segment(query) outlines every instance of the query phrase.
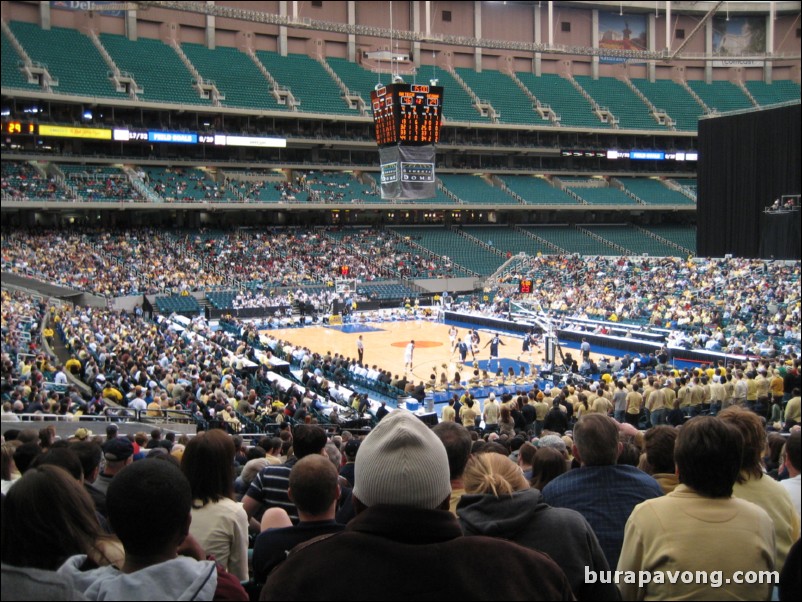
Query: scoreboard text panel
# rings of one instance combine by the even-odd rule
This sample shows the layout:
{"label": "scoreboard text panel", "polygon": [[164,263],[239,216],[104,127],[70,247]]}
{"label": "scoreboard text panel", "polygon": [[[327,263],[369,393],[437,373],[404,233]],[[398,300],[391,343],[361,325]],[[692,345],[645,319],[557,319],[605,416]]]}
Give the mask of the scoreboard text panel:
{"label": "scoreboard text panel", "polygon": [[414,145],[434,144],[439,142],[442,117],[443,87],[413,84],[393,84],[387,86],[383,86],[371,92],[371,98],[377,142],[379,146],[400,143]]}

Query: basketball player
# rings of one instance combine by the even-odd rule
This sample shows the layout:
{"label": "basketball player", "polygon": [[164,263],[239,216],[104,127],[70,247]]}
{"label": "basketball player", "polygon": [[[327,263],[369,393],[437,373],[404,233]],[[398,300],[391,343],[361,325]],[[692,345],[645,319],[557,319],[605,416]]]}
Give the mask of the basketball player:
{"label": "basketball player", "polygon": [[415,346],[414,340],[411,340],[409,344],[406,346],[404,358],[405,364],[405,370],[412,371],[413,363],[413,354]]}

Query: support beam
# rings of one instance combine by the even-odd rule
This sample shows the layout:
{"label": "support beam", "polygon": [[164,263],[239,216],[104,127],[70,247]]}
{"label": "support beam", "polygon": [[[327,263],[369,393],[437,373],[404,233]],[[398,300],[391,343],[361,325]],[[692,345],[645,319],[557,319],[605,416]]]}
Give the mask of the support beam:
{"label": "support beam", "polygon": [[[351,62],[356,62],[356,38],[355,34],[349,32],[347,39],[347,60]],[[348,0],[347,5],[347,14],[348,24],[352,26],[356,26],[356,4],[355,0]]]}
{"label": "support beam", "polygon": [[[599,10],[595,7],[590,13],[590,45],[594,48],[599,48]],[[599,56],[592,56],[590,59],[590,76],[594,79],[599,79]]]}
{"label": "support beam", "polygon": [[[477,39],[482,39],[482,2],[479,0],[474,0],[474,37]],[[480,47],[476,47],[474,51],[475,57],[475,69],[478,73],[482,71],[482,50]]]}
{"label": "support beam", "polygon": [[[653,52],[656,48],[656,18],[653,13],[649,13],[647,17],[647,31],[648,49]],[[654,82],[656,75],[656,63],[653,59],[647,62],[647,77],[650,82]]]}
{"label": "support beam", "polygon": [[[216,16],[213,14],[206,14],[205,33],[205,41],[207,48],[214,50],[216,43]],[[206,4],[211,6],[215,4],[214,0],[207,0]]]}
{"label": "support beam", "polygon": [[[279,54],[286,57],[288,53],[288,34],[287,27],[283,25],[279,26],[278,49]],[[287,17],[287,12],[288,8],[287,4],[287,0],[280,0],[279,5],[280,17]]]}
{"label": "support beam", "polygon": [[[541,44],[542,36],[542,13],[540,4],[533,4],[534,18],[534,43],[537,45]],[[538,52],[534,52],[534,67],[533,71],[536,76],[542,76],[542,53]]]}

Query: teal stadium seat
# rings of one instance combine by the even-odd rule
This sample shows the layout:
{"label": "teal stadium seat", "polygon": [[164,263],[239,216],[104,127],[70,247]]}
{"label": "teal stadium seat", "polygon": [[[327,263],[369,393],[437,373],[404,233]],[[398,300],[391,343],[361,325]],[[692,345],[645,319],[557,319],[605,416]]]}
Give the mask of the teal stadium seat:
{"label": "teal stadium seat", "polygon": [[670,80],[659,79],[654,82],[641,78],[632,78],[632,82],[649,100],[656,108],[664,110],[675,121],[677,130],[686,131],[697,131],[698,117],[704,114],[704,109],[688,92],[684,87]]}
{"label": "teal stadium seat", "polygon": [[211,100],[202,98],[194,86],[194,78],[175,51],[160,40],[141,38],[133,42],[123,36],[108,34],[100,34],[101,41],[120,69],[131,73],[143,92],[138,95],[141,100],[174,104],[203,105],[211,105]]}
{"label": "teal stadium seat", "polygon": [[542,104],[548,104],[560,117],[562,126],[567,127],[600,128],[609,128],[611,124],[603,122],[594,114],[592,104],[567,80],[554,74],[545,74],[538,76],[528,72],[516,72],[517,76]]}
{"label": "teal stadium seat", "polygon": [[23,64],[23,59],[19,56],[9,40],[7,38],[5,33],[2,33],[2,75],[0,80],[3,88],[10,88],[28,90],[41,90],[41,86],[37,84],[33,84],[29,83],[26,76],[22,73],[21,68]]}
{"label": "teal stadium seat", "polygon": [[550,121],[542,119],[539,114],[534,111],[532,101],[516,84],[510,77],[498,71],[486,70],[478,73],[472,69],[456,68],[456,72],[477,95],[480,99],[488,101],[501,116],[500,123],[534,124],[539,125],[551,125]]}
{"label": "teal stadium seat", "polygon": [[273,52],[257,51],[256,55],[265,67],[280,85],[287,87],[292,93],[296,100],[300,101],[299,110],[303,112],[348,115],[359,115],[358,109],[350,109],[337,84],[321,64],[309,56],[298,54],[290,54],[285,57]]}
{"label": "teal stadium seat", "polygon": [[649,108],[623,81],[610,77],[600,77],[595,80],[588,76],[574,76],[577,81],[596,101],[600,106],[608,108],[619,121],[619,128],[627,129],[665,130],[664,126],[660,125],[652,116]]}
{"label": "teal stadium seat", "polygon": [[403,237],[409,237],[420,245],[438,255],[449,257],[455,263],[469,270],[482,275],[490,275],[504,262],[505,258],[485,249],[453,231],[440,228],[414,227],[393,227],[392,230]]}
{"label": "teal stadium seat", "polygon": [[760,106],[765,106],[785,102],[800,100],[800,85],[795,82],[788,80],[781,80],[775,81],[770,84],[757,80],[744,82],[746,87]]}
{"label": "teal stadium seat", "polygon": [[223,106],[250,108],[260,110],[282,110],[287,108],[283,105],[279,105],[270,91],[270,84],[259,69],[246,54],[235,48],[218,46],[213,51],[200,44],[182,44],[182,49],[200,74],[206,79],[214,81],[218,89],[226,98],[222,101]]}
{"label": "teal stadium seat", "polygon": [[58,78],[58,85],[52,89],[56,94],[67,94],[83,96],[117,98],[124,99],[128,97],[126,93],[118,92],[109,76],[109,68],[91,40],[77,30],[54,27],[49,30],[44,30],[32,23],[13,21],[9,24],[12,31],[32,60],[45,64],[51,76]]}
{"label": "teal stadium seat", "polygon": [[736,84],[726,81],[714,81],[708,84],[703,81],[695,80],[688,80],[688,85],[703,101],[711,110],[716,110],[720,112],[753,108],[753,106],[749,99]]}

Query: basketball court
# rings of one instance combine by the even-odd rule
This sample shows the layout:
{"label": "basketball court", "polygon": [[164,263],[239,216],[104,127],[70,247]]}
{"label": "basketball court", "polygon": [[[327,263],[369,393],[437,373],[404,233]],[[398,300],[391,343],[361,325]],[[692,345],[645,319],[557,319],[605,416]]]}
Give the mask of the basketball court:
{"label": "basketball court", "polygon": [[[394,376],[404,374],[404,354],[406,346],[411,340],[415,341],[412,372],[406,374],[418,381],[427,382],[434,373],[438,381],[444,369],[448,378],[451,382],[456,372],[460,372],[463,381],[469,380],[474,368],[472,355],[469,350],[465,367],[459,366],[459,352],[451,349],[448,332],[451,326],[436,322],[420,320],[329,326],[320,325],[297,328],[262,330],[260,334],[269,335],[307,348],[322,355],[328,352],[341,354],[351,358],[357,358],[357,339],[361,334],[364,345],[364,365],[389,370]],[[532,347],[531,354],[522,355],[522,339],[513,336],[500,334],[499,358],[503,372],[512,367],[517,375],[522,365],[526,373],[530,374],[530,363],[538,367],[545,362],[544,349]],[[479,329],[481,339],[476,357],[479,369],[494,374],[498,367],[495,359],[487,365],[490,358],[490,347],[485,347],[492,337],[491,331]],[[458,340],[464,337],[468,329],[462,328],[458,330]],[[591,353],[592,358],[598,360],[603,354]]]}

